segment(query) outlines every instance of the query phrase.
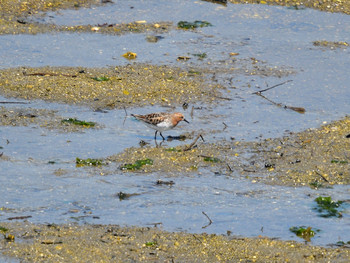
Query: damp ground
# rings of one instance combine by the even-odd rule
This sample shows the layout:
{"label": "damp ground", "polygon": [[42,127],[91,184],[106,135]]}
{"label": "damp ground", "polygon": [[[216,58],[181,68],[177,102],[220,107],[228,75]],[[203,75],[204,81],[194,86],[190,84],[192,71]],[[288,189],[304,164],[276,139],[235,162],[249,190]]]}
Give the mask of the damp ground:
{"label": "damp ground", "polygon": [[[1,200],[2,251],[8,256],[20,260],[50,262],[75,259],[112,261],[123,256],[127,260],[180,261],[201,258],[210,261],[250,260],[255,262],[297,260],[348,262],[349,220],[349,132],[347,75],[349,48],[347,2],[309,2],[303,5],[289,3],[288,8],[263,5],[220,5],[206,1],[196,2],[188,1],[180,5],[175,1],[167,3],[177,5],[178,13],[167,14],[165,5],[157,3],[158,17],[141,11],[151,9],[156,3],[137,2],[117,7],[114,3],[26,1],[10,11],[11,1],[3,5],[1,69],[1,133],[0,150],[1,182],[7,189]],[[182,111],[191,124],[182,123],[174,130],[165,133],[166,141],[154,140],[154,132],[130,117],[131,113],[147,113],[157,111]],[[186,30],[177,27],[177,22],[194,18],[210,22],[213,26]],[[328,13],[310,10],[314,8],[340,13]],[[291,230],[306,228],[304,235]],[[120,21],[115,21],[115,12],[121,12]],[[114,251],[117,242],[122,250]],[[94,246],[93,253],[85,253]]]}
{"label": "damp ground", "polygon": [[28,262],[85,262],[89,261],[114,262],[140,262],[144,261],[159,262],[228,262],[232,261],[257,262],[330,262],[347,262],[350,257],[350,251],[347,249],[315,247],[291,241],[285,242],[264,237],[260,237],[252,239],[227,235],[225,236],[202,234],[174,233],[165,232],[155,227],[130,227],[124,228],[114,225],[87,225],[83,226],[73,225],[35,225],[28,223],[5,224],[9,229],[7,235],[16,235],[16,242],[2,241],[1,245],[6,249],[5,255],[22,259]]}

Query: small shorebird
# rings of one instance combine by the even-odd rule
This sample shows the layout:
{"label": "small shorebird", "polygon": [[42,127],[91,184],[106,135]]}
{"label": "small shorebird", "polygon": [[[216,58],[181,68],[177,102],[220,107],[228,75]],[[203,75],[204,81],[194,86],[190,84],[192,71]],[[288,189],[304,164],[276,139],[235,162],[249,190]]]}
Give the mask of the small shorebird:
{"label": "small shorebird", "polygon": [[155,138],[156,140],[157,133],[158,131],[164,141],[165,139],[162,134],[162,131],[164,131],[172,129],[181,121],[189,122],[187,121],[182,113],[166,113],[162,112],[160,113],[153,113],[145,115],[141,115],[133,114],[130,115],[136,118],[136,119],[141,121],[147,126],[151,128],[156,130],[155,134]]}

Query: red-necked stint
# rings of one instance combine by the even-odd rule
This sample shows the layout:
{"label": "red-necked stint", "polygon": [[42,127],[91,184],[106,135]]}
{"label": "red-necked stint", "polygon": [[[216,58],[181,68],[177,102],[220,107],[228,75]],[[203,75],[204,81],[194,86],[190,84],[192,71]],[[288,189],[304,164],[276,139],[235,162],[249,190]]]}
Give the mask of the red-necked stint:
{"label": "red-necked stint", "polygon": [[156,138],[157,132],[159,132],[164,141],[165,139],[162,134],[162,131],[164,131],[172,129],[177,126],[178,123],[182,121],[189,123],[185,118],[183,114],[181,113],[167,113],[161,112],[159,113],[153,113],[145,115],[141,115],[133,114],[130,115],[136,118],[136,119],[141,121],[146,125],[151,128],[156,130],[155,135],[155,140]]}

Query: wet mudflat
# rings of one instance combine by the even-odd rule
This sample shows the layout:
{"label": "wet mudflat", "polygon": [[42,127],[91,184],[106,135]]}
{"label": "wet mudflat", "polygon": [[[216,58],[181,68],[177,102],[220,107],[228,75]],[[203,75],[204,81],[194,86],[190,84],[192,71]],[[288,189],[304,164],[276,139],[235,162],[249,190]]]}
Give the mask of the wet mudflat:
{"label": "wet mudflat", "polygon": [[[78,5],[67,2],[26,1],[21,10],[7,10],[2,33],[34,33],[57,32],[53,35],[18,36],[27,39],[34,49],[11,60],[11,52],[23,50],[18,39],[5,35],[0,39],[6,46],[5,60],[1,65],[1,155],[0,160],[2,185],[6,185],[6,194],[2,195],[1,232],[5,235],[1,245],[4,255],[34,262],[117,260],[126,261],[214,261],[247,260],[259,262],[274,261],[348,262],[349,220],[349,118],[345,116],[348,111],[347,75],[341,70],[347,67],[348,41],[346,34],[330,38],[331,29],[347,32],[342,26],[347,17],[327,15],[327,22],[294,22],[295,16],[302,19],[305,6],[290,5],[292,9],[267,8],[242,6],[237,17],[262,21],[222,32],[211,26],[190,30],[178,29],[177,22],[190,14],[165,22],[163,17],[141,20],[138,15],[122,24],[113,20],[112,4],[82,2]],[[191,123],[179,125],[164,142],[152,140],[154,133],[131,118],[129,113],[144,113],[153,111],[183,111]],[[97,57],[94,52],[79,59],[72,59],[77,51],[65,57],[67,39],[77,44],[82,36],[90,43],[106,40],[97,53],[110,55]],[[199,13],[210,4],[217,8],[205,18],[213,23],[216,12],[232,12],[232,5],[223,6],[205,2],[201,4],[188,2]],[[317,2],[311,7],[347,13],[346,2],[336,5]],[[50,11],[59,8],[74,8],[63,15],[64,25],[59,13],[52,13],[48,16],[36,11]],[[257,31],[245,35],[246,28],[268,27],[263,38]],[[41,46],[51,39],[58,39],[58,45],[52,49]],[[115,48],[116,39],[129,44],[129,48]],[[70,17],[70,12],[83,23],[76,25]],[[329,247],[325,248],[303,245],[300,241]],[[126,51],[137,51],[135,57],[125,57]],[[98,13],[103,13],[107,24],[99,22]],[[293,34],[294,40],[286,40],[285,30]],[[85,20],[89,11],[97,15],[91,15],[92,24]],[[270,41],[277,31],[283,39]],[[124,6],[126,14],[138,5]],[[29,6],[38,16],[23,12]],[[278,15],[284,15],[284,23],[279,23]],[[299,240],[300,243],[270,239]],[[315,69],[320,60],[327,61]],[[25,220],[33,223],[11,223]],[[132,225],[152,227],[123,227]],[[263,92],[274,84],[278,86]]]}
{"label": "wet mudflat", "polygon": [[252,239],[203,234],[169,233],[153,227],[141,228],[123,228],[113,225],[87,225],[83,226],[73,225],[35,225],[28,223],[19,223],[9,224],[2,224],[10,228],[9,233],[16,236],[17,242],[7,242],[3,240],[1,243],[6,249],[5,255],[20,258],[28,262],[84,262],[88,261],[115,262],[139,262],[143,261],[160,262],[226,262],[230,261],[261,262],[284,262],[288,261],[295,262],[347,262],[350,257],[350,251],[346,249],[335,249],[310,246],[291,241],[285,242],[262,237]]}

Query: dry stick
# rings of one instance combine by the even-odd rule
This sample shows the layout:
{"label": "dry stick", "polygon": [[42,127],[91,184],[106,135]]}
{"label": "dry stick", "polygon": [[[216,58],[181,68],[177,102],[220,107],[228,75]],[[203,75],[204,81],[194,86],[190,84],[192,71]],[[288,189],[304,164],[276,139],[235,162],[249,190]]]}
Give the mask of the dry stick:
{"label": "dry stick", "polygon": [[277,84],[271,87],[267,88],[266,89],[255,92],[252,94],[258,94],[269,90],[285,84],[286,83],[293,81],[294,80],[287,80],[287,81]]}
{"label": "dry stick", "polygon": [[328,183],[329,183],[329,182],[322,174],[317,171],[314,172],[322,178],[322,179]]}
{"label": "dry stick", "polygon": [[209,225],[208,223],[207,225],[202,227],[202,229],[203,229],[211,225],[213,222],[209,217],[203,210],[202,213],[202,214],[206,216],[209,221]]}
{"label": "dry stick", "polygon": [[29,104],[29,102],[20,102],[6,101],[1,101],[0,104]]}
{"label": "dry stick", "polygon": [[199,238],[194,235],[196,234],[192,234],[194,238],[200,242],[201,244],[202,242]]}
{"label": "dry stick", "polygon": [[229,164],[227,162],[226,164],[230,172],[234,172],[233,171]]}
{"label": "dry stick", "polygon": [[305,108],[301,107],[297,107],[289,106],[278,103],[275,102],[267,98],[261,94],[261,93],[277,87],[289,82],[293,81],[291,80],[287,80],[287,81],[280,83],[268,88],[252,93],[258,95],[262,97],[270,102],[275,105],[279,107],[284,107],[282,108],[289,109],[295,111],[299,113],[305,113]]}
{"label": "dry stick", "polygon": [[196,143],[199,138],[200,138],[204,141],[203,142],[205,141],[202,135],[200,133],[196,138],[188,147],[183,150],[184,151],[186,151],[191,150]]}
{"label": "dry stick", "polygon": [[214,96],[214,98],[225,100],[233,100],[233,99],[225,97],[218,96]]}
{"label": "dry stick", "polygon": [[26,76],[61,76],[70,77],[74,78],[78,76],[76,75],[66,74],[62,73],[58,74],[59,73],[43,73],[45,72],[41,73],[42,72],[34,73],[29,73],[23,72],[23,75]]}
{"label": "dry stick", "polygon": [[296,107],[284,105],[280,103],[277,103],[269,99],[263,95],[262,96],[261,92],[256,92],[252,94],[255,94],[259,96],[260,96],[273,104],[279,107],[284,107],[282,108],[289,109],[295,111],[299,113],[305,113],[305,109],[302,107]]}

